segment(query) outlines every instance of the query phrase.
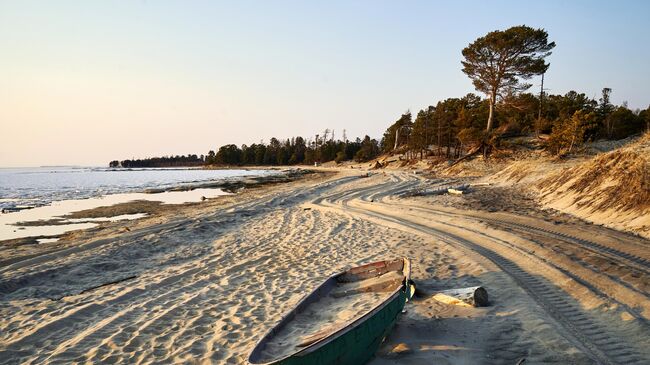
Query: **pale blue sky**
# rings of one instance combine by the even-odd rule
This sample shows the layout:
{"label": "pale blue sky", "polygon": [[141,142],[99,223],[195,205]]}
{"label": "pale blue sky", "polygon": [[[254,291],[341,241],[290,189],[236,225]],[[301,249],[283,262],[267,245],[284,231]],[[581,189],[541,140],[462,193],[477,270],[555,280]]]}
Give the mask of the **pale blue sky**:
{"label": "pale blue sky", "polygon": [[0,122],[4,133],[0,147],[0,166],[59,164],[105,165],[109,160],[169,154],[204,153],[226,143],[247,144],[272,137],[309,136],[330,127],[340,136],[344,127],[349,137],[366,134],[379,138],[384,129],[406,109],[416,111],[445,98],[461,96],[474,90],[468,78],[461,71],[461,49],[489,31],[522,24],[545,28],[556,45],[545,83],[551,93],[564,93],[572,89],[597,97],[604,86],[613,88],[613,102],[627,101],[632,108],[646,108],[650,102],[650,21],[650,1],[540,1],[536,2],[510,1],[415,2],[409,1],[48,1],[0,1]]}

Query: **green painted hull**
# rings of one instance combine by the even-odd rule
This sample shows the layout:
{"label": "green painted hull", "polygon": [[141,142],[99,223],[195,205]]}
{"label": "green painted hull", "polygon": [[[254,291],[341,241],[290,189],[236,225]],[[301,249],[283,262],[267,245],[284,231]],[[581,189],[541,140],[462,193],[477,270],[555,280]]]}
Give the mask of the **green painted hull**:
{"label": "green painted hull", "polygon": [[286,359],[273,363],[280,365],[358,365],[363,364],[371,359],[396,322],[398,316],[402,311],[407,299],[406,293],[401,289],[385,306],[354,328],[320,348],[306,354],[298,354]]}
{"label": "green painted hull", "polygon": [[[396,322],[406,303],[413,294],[414,288],[410,281],[410,261],[406,258],[394,260],[380,261],[349,269],[345,272],[332,276],[306,297],[260,340],[249,356],[248,363],[252,365],[359,365],[364,364],[372,358]],[[302,312],[313,303],[329,293],[337,282],[346,282],[376,277],[396,268],[403,272],[403,280],[400,286],[394,287],[393,291],[384,301],[369,312],[350,322],[344,327],[292,354],[282,358],[273,360],[265,360],[263,354],[267,341],[288,324],[296,317],[296,313]]]}

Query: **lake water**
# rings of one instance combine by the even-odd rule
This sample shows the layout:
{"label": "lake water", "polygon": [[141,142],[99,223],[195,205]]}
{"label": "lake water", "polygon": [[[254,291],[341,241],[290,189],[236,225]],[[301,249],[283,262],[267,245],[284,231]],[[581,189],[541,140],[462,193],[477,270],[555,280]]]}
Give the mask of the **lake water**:
{"label": "lake water", "polygon": [[6,168],[0,169],[0,209],[4,208],[29,207],[47,205],[54,201],[73,199],[81,199],[119,193],[141,192],[150,189],[161,189],[165,190],[180,186],[198,186],[202,184],[247,176],[258,176],[273,173],[267,170],[211,170],[179,168],[149,169],[123,169],[72,167],[45,167],[43,168]]}
{"label": "lake water", "polygon": [[[94,227],[98,222],[142,218],[142,214],[127,215],[116,217],[78,220],[68,219],[62,225],[18,227],[15,223],[30,221],[45,220],[66,215],[72,212],[117,204],[137,200],[161,201],[165,204],[176,204],[199,201],[225,194],[221,189],[200,188],[206,184],[277,173],[269,170],[210,170],[179,168],[155,169],[119,169],[59,167],[55,168],[40,168],[0,169],[0,208],[14,212],[0,214],[0,240],[27,237],[40,237],[55,236],[72,230]],[[183,186],[196,188],[188,191],[164,191]],[[142,192],[151,189],[163,192],[152,194]]]}

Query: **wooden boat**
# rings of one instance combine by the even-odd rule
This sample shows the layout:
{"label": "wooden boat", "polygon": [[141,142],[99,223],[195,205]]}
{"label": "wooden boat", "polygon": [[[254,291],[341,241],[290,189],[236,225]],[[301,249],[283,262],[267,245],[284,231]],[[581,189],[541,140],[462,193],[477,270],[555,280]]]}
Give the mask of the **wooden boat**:
{"label": "wooden boat", "polygon": [[247,362],[252,365],[294,365],[299,364],[322,365],[336,364],[341,365],[352,364],[356,365],[366,363],[374,354],[395,323],[405,304],[411,297],[415,289],[410,280],[410,261],[405,258],[381,261],[352,268],[329,278],[315,290],[304,298],[273,328],[261,339],[252,351]]}

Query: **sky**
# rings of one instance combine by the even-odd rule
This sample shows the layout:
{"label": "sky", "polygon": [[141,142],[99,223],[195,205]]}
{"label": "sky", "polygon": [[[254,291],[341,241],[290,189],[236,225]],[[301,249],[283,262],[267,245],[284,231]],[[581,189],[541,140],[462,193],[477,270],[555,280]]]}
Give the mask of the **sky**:
{"label": "sky", "polygon": [[[549,93],[563,94],[573,89],[598,99],[602,87],[612,87],[612,102],[619,104],[626,100],[631,108],[646,108],[650,103],[649,1],[298,1],[62,1],[0,0],[0,167],[59,165],[106,166],[110,160],[194,153],[200,155],[227,143],[250,144],[275,137],[312,136],[328,128],[339,138],[345,128],[348,138],[367,135],[379,139],[385,128],[407,110],[415,112],[448,97],[459,97],[476,90],[461,69],[461,50],[477,38],[489,32],[523,24],[548,31],[550,40],[556,42],[544,83]],[[533,79],[533,92],[539,90],[539,79]]]}

